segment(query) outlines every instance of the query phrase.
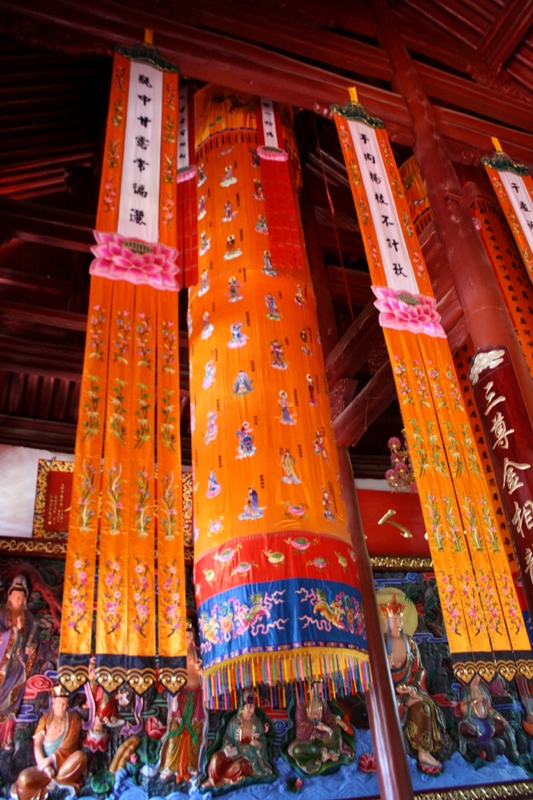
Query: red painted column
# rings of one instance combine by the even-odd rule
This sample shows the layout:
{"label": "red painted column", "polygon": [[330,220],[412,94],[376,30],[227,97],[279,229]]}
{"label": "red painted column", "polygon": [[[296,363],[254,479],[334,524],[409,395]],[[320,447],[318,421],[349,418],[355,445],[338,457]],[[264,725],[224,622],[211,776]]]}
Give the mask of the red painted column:
{"label": "red painted column", "polygon": [[[397,709],[396,698],[388,663],[375,591],[372,568],[367,549],[360,514],[353,473],[348,450],[344,448],[338,448],[340,478],[348,525],[356,557],[366,626],[369,657],[372,672],[373,688],[365,694],[371,727],[380,793],[383,800],[413,800],[412,782],[405,750],[405,744]],[[322,253],[312,204],[305,201],[305,183],[301,201],[302,216],[308,256],[316,299],[322,347],[325,357],[337,343],[338,338],[327,272]]]}
{"label": "red painted column", "polygon": [[453,277],[456,289],[474,345],[477,349],[503,344],[508,347],[531,422],[533,422],[533,384],[503,299],[468,208],[462,208],[458,200],[461,194],[461,185],[448,155],[447,149],[432,108],[423,88],[415,66],[399,34],[399,25],[393,9],[386,0],[372,0],[378,25],[378,40],[388,53],[394,70],[392,86],[405,99],[412,118],[415,141],[414,150],[435,216],[435,221]]}
{"label": "red painted column", "polygon": [[371,725],[378,780],[382,800],[413,800],[412,782],[406,755],[405,744],[397,709],[395,694],[385,648],[372,571],[363,531],[352,468],[347,448],[339,448],[338,452],[341,483],[353,547],[356,555],[367,634],[367,643],[372,673],[373,687],[366,697]]}

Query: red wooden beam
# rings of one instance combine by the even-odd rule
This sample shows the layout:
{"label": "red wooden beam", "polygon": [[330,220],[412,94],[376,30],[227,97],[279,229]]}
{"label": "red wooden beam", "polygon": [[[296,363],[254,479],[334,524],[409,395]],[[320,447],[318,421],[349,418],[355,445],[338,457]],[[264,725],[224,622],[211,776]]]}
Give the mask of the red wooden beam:
{"label": "red wooden beam", "polygon": [[478,57],[485,62],[490,70],[498,74],[507,60],[510,58],[533,23],[533,0],[509,0],[506,4],[490,28],[487,30],[477,48]]}

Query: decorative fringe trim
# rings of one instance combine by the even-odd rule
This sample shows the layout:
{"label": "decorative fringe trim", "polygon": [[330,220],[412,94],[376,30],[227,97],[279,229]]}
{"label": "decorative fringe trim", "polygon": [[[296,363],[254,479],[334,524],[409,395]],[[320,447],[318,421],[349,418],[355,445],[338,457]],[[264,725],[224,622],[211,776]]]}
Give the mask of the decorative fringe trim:
{"label": "decorative fringe trim", "polygon": [[327,698],[343,697],[366,691],[371,683],[370,668],[366,654],[333,648],[314,648],[309,650],[301,649],[280,653],[261,653],[237,657],[223,664],[210,667],[204,671],[204,698],[208,709],[236,708],[240,695],[246,690],[252,689],[276,706],[286,707],[289,685],[295,685],[297,693],[307,696],[313,684],[319,684],[321,693]]}

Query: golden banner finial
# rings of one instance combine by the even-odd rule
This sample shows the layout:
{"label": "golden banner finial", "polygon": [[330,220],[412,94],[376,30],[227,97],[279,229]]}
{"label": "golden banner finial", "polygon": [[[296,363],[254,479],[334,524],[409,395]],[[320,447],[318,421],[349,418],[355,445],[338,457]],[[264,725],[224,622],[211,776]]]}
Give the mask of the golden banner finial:
{"label": "golden banner finial", "polygon": [[502,149],[501,145],[499,141],[496,137],[491,137],[491,140],[496,151],[501,152],[503,152]]}
{"label": "golden banner finial", "polygon": [[358,98],[357,91],[355,86],[348,88],[350,98],[353,102],[358,103]]}
{"label": "golden banner finial", "polygon": [[153,31],[154,30],[146,28],[144,34],[144,43],[148,45],[153,45]]}

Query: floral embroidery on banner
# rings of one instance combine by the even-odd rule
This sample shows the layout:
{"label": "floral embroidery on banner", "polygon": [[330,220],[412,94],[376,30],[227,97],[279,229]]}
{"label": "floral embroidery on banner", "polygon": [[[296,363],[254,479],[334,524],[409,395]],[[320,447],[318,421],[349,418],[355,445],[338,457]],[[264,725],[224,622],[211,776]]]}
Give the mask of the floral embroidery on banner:
{"label": "floral embroidery on banner", "polygon": [[466,572],[458,576],[458,581],[461,588],[461,592],[463,596],[463,606],[466,612],[467,617],[476,630],[476,634],[480,633],[483,629],[484,625],[483,616],[477,600],[477,589],[474,583],[472,575]]}
{"label": "floral embroidery on banner", "polygon": [[178,532],[178,510],[177,506],[178,494],[178,489],[174,482],[174,473],[167,473],[160,478],[160,494],[158,502],[158,516],[159,522],[164,532],[165,539],[172,540]]}
{"label": "floral embroidery on banner", "polygon": [[134,447],[137,449],[141,448],[145,443],[151,440],[152,436],[152,425],[148,417],[149,412],[151,407],[149,402],[150,396],[147,385],[143,383],[138,383],[139,393],[138,402],[140,407],[135,412],[137,419],[137,426],[135,430],[135,440]]}
{"label": "floral embroidery on banner", "polygon": [[418,360],[414,359],[412,366],[412,369],[416,379],[416,393],[419,399],[420,405],[424,407],[430,408],[431,404],[429,398],[429,392],[425,373]]}
{"label": "floral embroidery on banner", "polygon": [[103,602],[104,606],[103,619],[109,626],[109,630],[105,632],[109,635],[120,628],[122,621],[122,616],[120,613],[120,608],[123,596],[123,588],[124,578],[119,557],[117,556],[112,559],[107,559],[105,563],[104,579]]}
{"label": "floral embroidery on banner", "polygon": [[100,379],[98,376],[88,375],[90,386],[86,391],[87,400],[84,404],[85,417],[82,424],[83,428],[83,440],[89,439],[94,436],[98,435],[101,431],[101,417],[99,407],[101,400],[101,393]]}
{"label": "floral embroidery on banner", "polygon": [[105,321],[105,312],[98,304],[93,307],[93,313],[90,320],[89,335],[90,348],[95,351],[89,355],[89,358],[96,358],[102,362],[104,358],[103,347],[103,339],[102,335],[103,331],[103,325]]}
{"label": "floral embroidery on banner", "polygon": [[439,552],[444,552],[445,548],[444,549],[445,534],[441,525],[441,515],[438,506],[438,502],[436,497],[429,492],[426,496],[427,501],[426,508],[429,514],[431,522],[431,529],[434,545]]}
{"label": "floral embroidery on banner", "polygon": [[165,389],[161,399],[161,409],[162,421],[160,428],[161,441],[166,448],[171,452],[176,453],[177,437],[175,431],[176,416],[174,414],[174,406],[172,402],[172,396],[175,390],[169,389]]}
{"label": "floral embroidery on banner", "polygon": [[459,610],[459,604],[456,595],[456,590],[449,574],[441,573],[442,591],[440,594],[441,600],[447,613],[446,625],[453,634],[462,635],[459,629],[460,628],[461,618]]}
{"label": "floral embroidery on banner", "polygon": [[116,207],[115,203],[116,199],[117,191],[113,176],[105,182],[104,187],[103,202],[105,211],[108,212],[114,211]]}
{"label": "floral embroidery on banner", "polygon": [[403,290],[399,291],[387,286],[379,286],[371,285],[372,290],[377,298],[373,303],[380,312],[379,321],[381,327],[399,330],[407,330],[417,334],[424,333],[433,337],[446,338],[446,334],[441,325],[441,317],[437,310],[435,298],[417,294],[413,294]]}
{"label": "floral embroidery on banner", "polygon": [[464,411],[464,408],[461,393],[457,381],[455,372],[452,366],[448,364],[446,367],[446,377],[449,385],[449,389],[453,402],[453,406],[454,410]]}
{"label": "floral embroidery on banner", "polygon": [[135,507],[135,520],[134,525],[139,537],[144,537],[148,536],[148,529],[152,521],[152,517],[150,513],[151,507],[150,502],[151,498],[150,493],[150,478],[145,468],[137,469],[137,475],[135,483],[137,494],[137,499]]}
{"label": "floral embroidery on banner", "polygon": [[458,525],[456,520],[452,498],[444,495],[443,500],[445,507],[445,516],[449,531],[449,535],[456,553],[463,553],[463,539],[461,533],[461,529]]}
{"label": "floral embroidery on banner", "polygon": [[111,168],[117,168],[119,163],[120,158],[119,145],[119,140],[114,138],[110,138],[108,143],[107,160],[108,166]]}
{"label": "floral embroidery on banner", "polygon": [[106,516],[111,534],[116,535],[121,534],[123,527],[123,504],[122,500],[124,493],[122,486],[125,480],[122,477],[122,465],[118,465],[115,461],[113,465],[108,471],[108,480],[106,492],[107,499],[106,504]]}
{"label": "floral embroidery on banner", "polygon": [[465,446],[469,471],[477,477],[481,478],[482,474],[477,453],[469,424],[465,423],[461,425],[463,445]]}
{"label": "floral embroidery on banner", "polygon": [[124,114],[124,101],[120,98],[115,101],[113,105],[113,112],[112,123],[114,127],[119,128],[122,126]]}
{"label": "floral embroidery on banner", "polygon": [[111,391],[112,395],[110,399],[112,408],[112,412],[109,417],[109,429],[111,434],[118,440],[121,445],[125,446],[126,442],[126,427],[125,422],[127,410],[124,404],[125,402],[124,388],[128,382],[116,377]]}
{"label": "floral embroidery on banner", "polygon": [[489,505],[488,500],[483,495],[481,498],[481,505],[484,525],[486,534],[489,542],[492,548],[493,553],[496,554],[500,552],[501,546],[500,540]]}
{"label": "floral embroidery on banner", "polygon": [[167,195],[163,203],[162,208],[162,215],[163,223],[168,227],[172,226],[174,219],[174,206],[175,204],[173,198],[169,195]]}
{"label": "floral embroidery on banner", "polygon": [[463,495],[464,505],[463,507],[468,521],[470,535],[471,537],[472,547],[478,552],[484,552],[483,540],[475,508],[471,500],[467,495]]}
{"label": "floral embroidery on banner", "polygon": [[76,626],[86,618],[89,605],[88,577],[86,572],[89,562],[88,558],[81,558],[77,552],[75,555],[74,570],[70,577],[70,594],[69,611],[67,621],[68,628],[72,628],[78,635],[80,632]]}
{"label": "floral embroidery on banner", "polygon": [[114,350],[113,355],[113,361],[125,364],[128,364],[128,360],[125,356],[129,354],[130,347],[131,329],[131,323],[128,318],[129,314],[129,310],[125,309],[117,313],[117,319],[116,324],[117,334],[117,338],[113,345]]}
{"label": "floral embroidery on banner", "polygon": [[163,363],[162,372],[173,374],[175,373],[175,369],[172,365],[176,364],[176,332],[173,330],[174,326],[174,321],[163,321],[162,330],[163,346],[161,355],[161,359]]}
{"label": "floral embroidery on banner", "polygon": [[451,470],[455,478],[459,478],[463,473],[465,469],[465,465],[461,454],[456,436],[451,424],[448,420],[443,422],[443,427],[446,431],[448,440],[448,459]]}
{"label": "floral embroidery on banner", "polygon": [[500,586],[503,597],[503,603],[505,611],[505,618],[508,624],[511,623],[515,626],[515,633],[518,634],[523,628],[523,620],[521,612],[516,602],[516,594],[508,575],[504,573],[501,576],[501,582]]}
{"label": "floral embroidery on banner", "polygon": [[176,559],[172,559],[169,564],[163,565],[163,573],[164,579],[160,586],[161,600],[163,611],[163,618],[170,630],[166,637],[170,637],[181,630],[181,621],[180,604],[181,604],[179,571],[176,565]]}
{"label": "floral embroidery on banner", "polygon": [[161,243],[148,244],[136,239],[126,239],[118,233],[93,231],[97,244],[91,247],[91,251],[95,257],[90,266],[90,274],[97,275],[113,280],[126,280],[137,285],[150,285],[157,289],[176,291],[181,287],[178,278],[179,268],[176,262],[178,253],[176,249]]}
{"label": "floral embroidery on banner", "polygon": [[448,405],[446,401],[446,397],[442,386],[440,382],[440,374],[436,367],[434,366],[432,361],[428,360],[428,374],[431,384],[433,397],[437,402],[437,407],[440,408],[448,409]]}
{"label": "floral embroidery on banner", "polygon": [[434,470],[445,478],[449,477],[446,468],[446,464],[443,456],[440,436],[435,421],[426,420],[426,427],[428,438],[428,443],[430,448]]}
{"label": "floral embroidery on banner", "polygon": [[125,67],[119,64],[116,71],[115,90],[121,92],[125,92],[125,88],[124,84],[125,78]]}
{"label": "floral embroidery on banner", "polygon": [[491,577],[481,569],[478,574],[483,594],[483,605],[485,617],[491,630],[492,630],[500,635],[501,612]]}
{"label": "floral embroidery on banner", "polygon": [[421,428],[416,418],[408,420],[412,430],[412,441],[409,442],[413,465],[415,466],[414,455],[416,453],[417,460],[416,465],[418,472],[418,477],[423,477],[430,464]]}
{"label": "floral embroidery on banner", "polygon": [[136,565],[134,569],[133,579],[134,601],[135,614],[132,621],[133,629],[138,632],[141,636],[145,636],[144,629],[150,618],[150,593],[151,579],[150,570],[148,564],[136,557]]}
{"label": "floral embroidery on banner", "polygon": [[77,476],[80,482],[77,494],[78,495],[77,506],[77,523],[81,531],[86,532],[90,531],[91,527],[91,521],[95,518],[96,512],[96,487],[95,483],[96,475],[96,469],[93,465],[91,460],[84,460],[82,466],[82,473]]}
{"label": "floral embroidery on banner", "polygon": [[407,372],[404,360],[397,355],[394,356],[396,364],[394,371],[399,384],[399,391],[403,404],[415,404],[412,395],[412,391],[407,379]]}
{"label": "floral embroidery on banner", "polygon": [[142,366],[151,369],[151,351],[149,339],[149,335],[151,331],[151,319],[143,312],[138,313],[138,320],[136,328],[136,340],[137,354],[140,360],[137,362],[138,366]]}

